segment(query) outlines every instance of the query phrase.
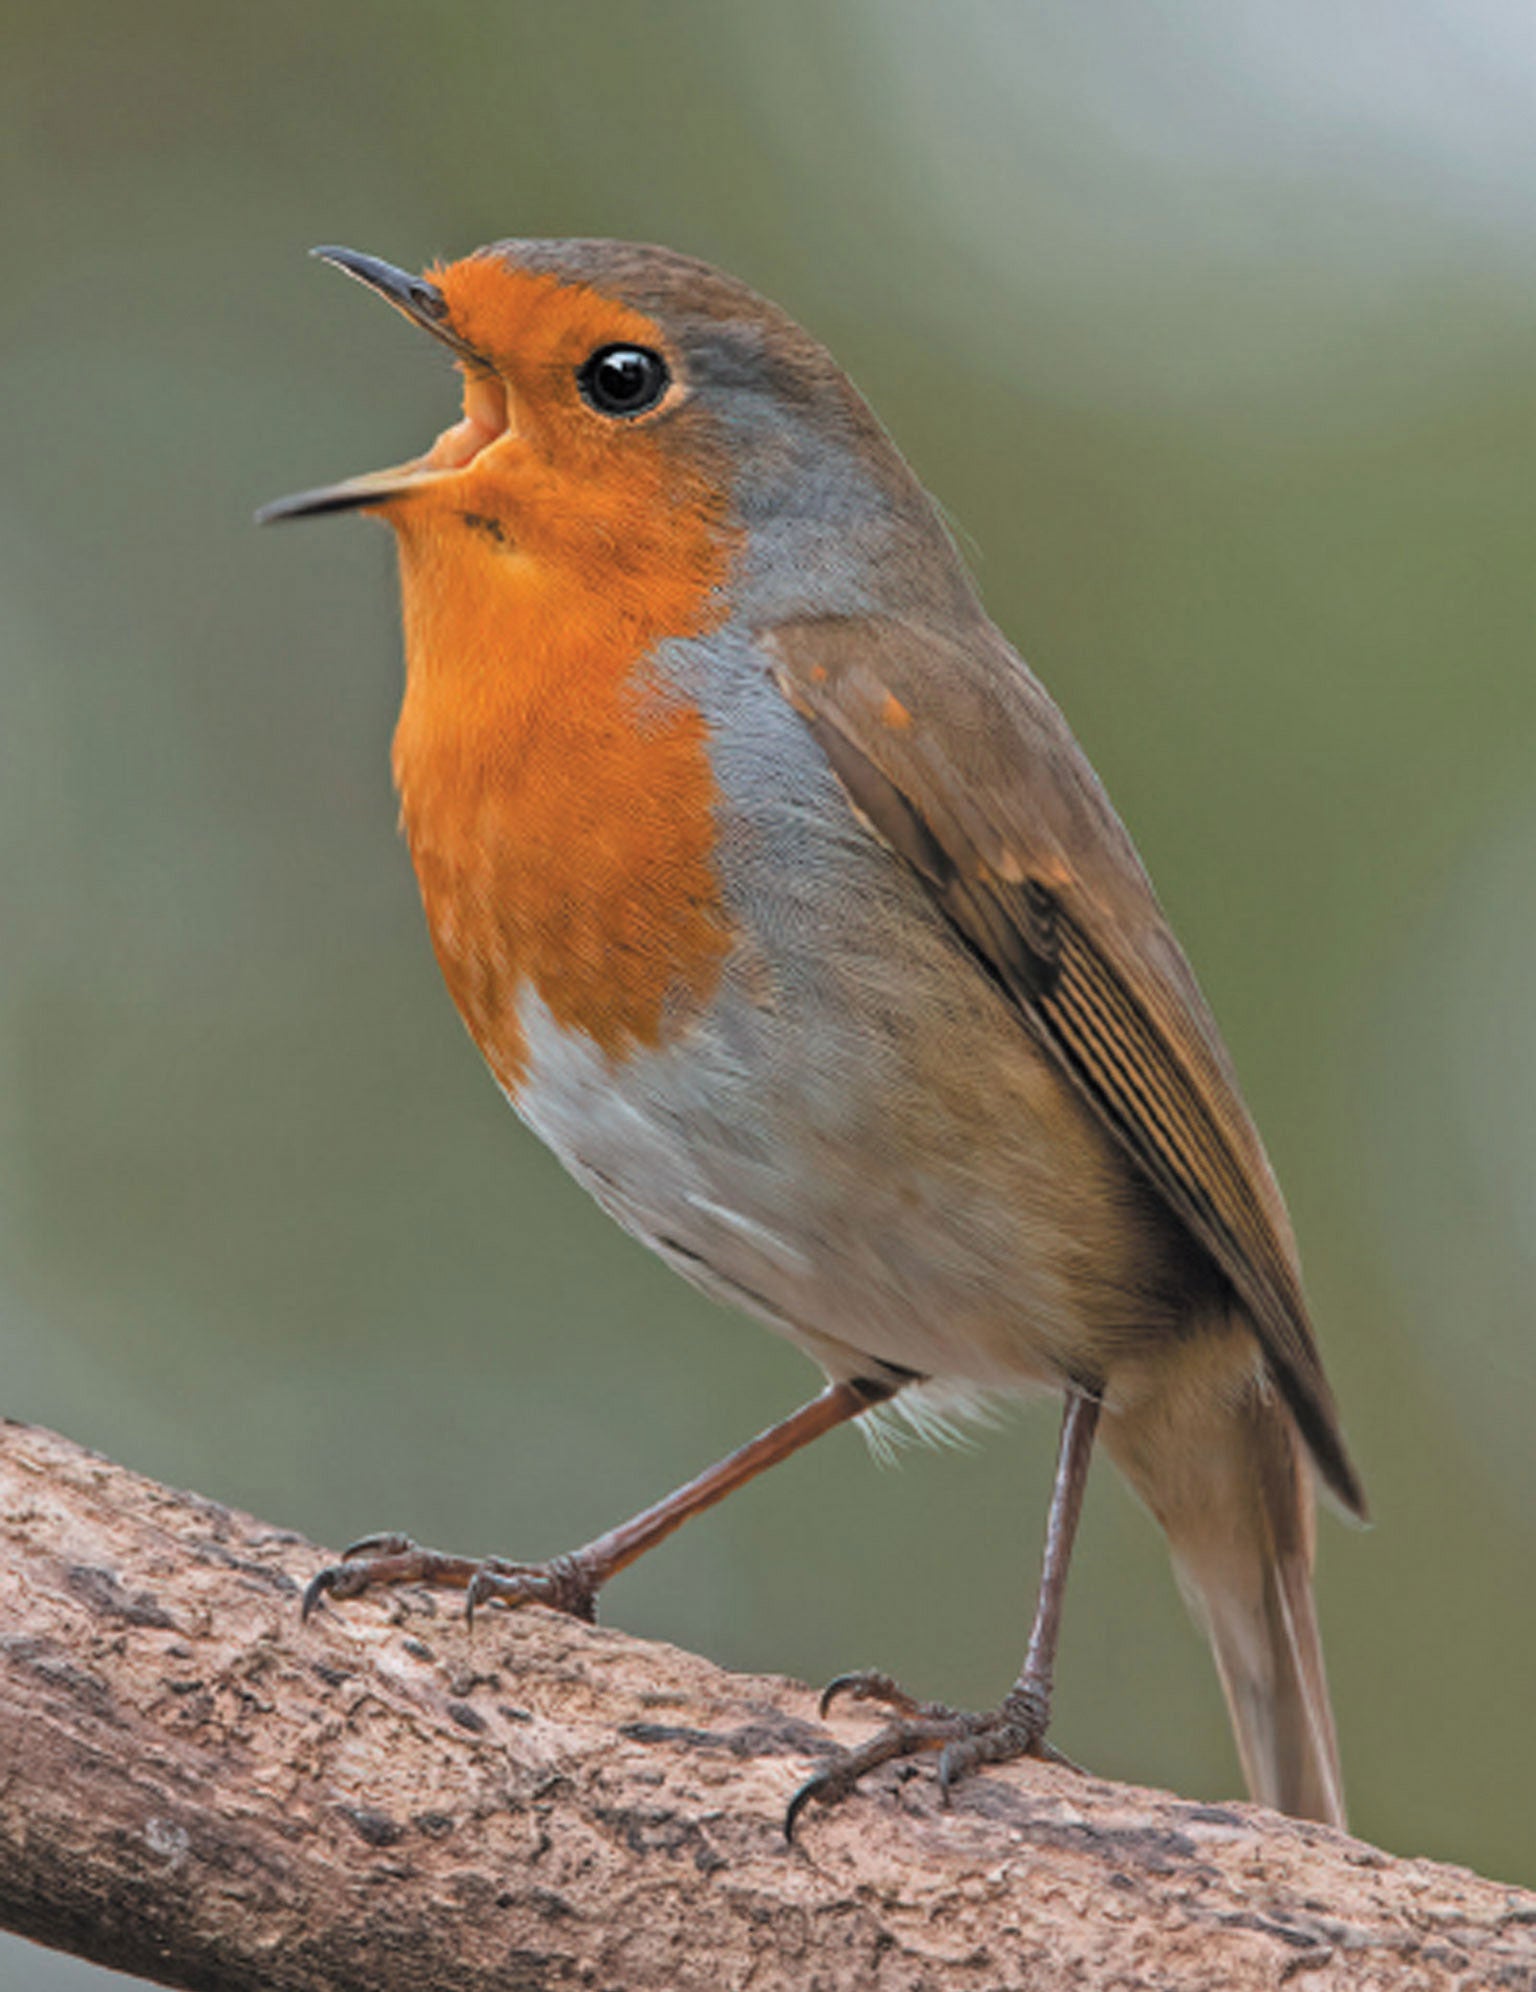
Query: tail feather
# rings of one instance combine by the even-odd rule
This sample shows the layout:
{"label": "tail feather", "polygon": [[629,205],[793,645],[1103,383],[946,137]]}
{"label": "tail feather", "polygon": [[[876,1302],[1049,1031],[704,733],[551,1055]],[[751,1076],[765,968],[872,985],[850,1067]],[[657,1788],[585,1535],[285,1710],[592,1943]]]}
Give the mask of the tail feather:
{"label": "tail feather", "polygon": [[[1249,1789],[1256,1799],[1290,1815],[1345,1825],[1341,1768],[1312,1590],[1311,1491],[1300,1447],[1283,1412],[1271,1410],[1252,1422],[1261,1478],[1252,1551],[1243,1561],[1174,1554],[1179,1574],[1210,1637]],[[1305,1524],[1305,1547],[1295,1545],[1298,1522]]]}
{"label": "tail feather", "polygon": [[1171,1354],[1155,1383],[1118,1406],[1111,1396],[1103,1436],[1118,1464],[1166,1531],[1181,1588],[1210,1639],[1250,1794],[1286,1814],[1341,1826],[1345,1823],[1342,1778],[1312,1588],[1315,1517],[1311,1471],[1299,1434],[1245,1329],[1199,1337]]}

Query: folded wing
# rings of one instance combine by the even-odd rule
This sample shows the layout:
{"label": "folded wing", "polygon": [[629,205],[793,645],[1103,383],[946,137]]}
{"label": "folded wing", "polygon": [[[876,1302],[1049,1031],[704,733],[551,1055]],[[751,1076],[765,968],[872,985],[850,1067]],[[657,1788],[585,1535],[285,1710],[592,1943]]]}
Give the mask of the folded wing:
{"label": "folded wing", "polygon": [[981,620],[959,641],[907,623],[838,618],[781,624],[761,639],[779,688],[812,731],[859,816],[918,872],[965,943],[1124,1152],[1230,1281],[1262,1342],[1277,1382],[1326,1482],[1348,1509],[1366,1511],[1308,1320],[1292,1233],[1282,1199],[1210,1014],[1130,841],[1058,709],[993,626]]}

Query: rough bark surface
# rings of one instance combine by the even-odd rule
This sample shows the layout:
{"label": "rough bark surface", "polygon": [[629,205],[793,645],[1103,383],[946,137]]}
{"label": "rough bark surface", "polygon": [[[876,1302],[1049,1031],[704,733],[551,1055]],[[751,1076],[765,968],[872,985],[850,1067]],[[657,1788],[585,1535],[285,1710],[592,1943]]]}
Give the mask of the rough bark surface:
{"label": "rough bark surface", "polygon": [[887,1774],[835,1813],[812,1811],[793,1850],[780,1833],[786,1798],[821,1752],[868,1729],[859,1715],[819,1724],[811,1691],[789,1680],[732,1677],[695,1656],[536,1612],[487,1615],[471,1634],[450,1604],[415,1593],[327,1610],[302,1628],[297,1593],[325,1553],[293,1535],[134,1475],[49,1433],[9,1423],[0,1439],[0,1925],[172,1986],[325,1992],[558,1987],[939,1992],[1155,1987],[1234,1992],[1256,1987],[1536,1989],[1536,1898],[1443,1865],[1392,1859],[1350,1838],[1241,1805],[1199,1805],[1031,1764],[987,1772],[941,1811],[929,1776]]}

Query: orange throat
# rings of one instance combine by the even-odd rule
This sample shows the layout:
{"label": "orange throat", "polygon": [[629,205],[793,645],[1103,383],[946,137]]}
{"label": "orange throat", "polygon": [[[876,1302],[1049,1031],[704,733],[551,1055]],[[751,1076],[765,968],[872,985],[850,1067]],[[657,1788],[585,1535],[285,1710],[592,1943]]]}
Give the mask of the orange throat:
{"label": "orange throat", "polygon": [[403,820],[437,957],[466,1024],[502,1085],[514,1094],[529,1075],[524,1006],[534,996],[560,1029],[581,1034],[617,1062],[684,1029],[715,988],[729,943],[714,863],[716,790],[701,715],[651,678],[648,660],[665,639],[699,635],[719,622],[729,547],[711,495],[680,480],[659,448],[629,455],[623,478],[562,478],[511,432],[486,449],[470,415],[440,443],[445,458],[464,441],[464,468],[391,509],[400,555],[408,685],[393,750]]}

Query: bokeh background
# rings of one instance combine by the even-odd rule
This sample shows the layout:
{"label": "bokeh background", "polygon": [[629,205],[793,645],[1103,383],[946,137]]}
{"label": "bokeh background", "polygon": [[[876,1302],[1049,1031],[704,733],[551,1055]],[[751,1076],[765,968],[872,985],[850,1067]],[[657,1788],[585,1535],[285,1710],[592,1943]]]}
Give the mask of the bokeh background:
{"label": "bokeh background", "polygon": [[[1356,1828],[1382,1844],[1536,1884],[1536,1332],[1536,671],[1532,671],[1536,24],[1523,0],[930,6],[922,0],[384,5],[371,0],[267,0],[258,8],[101,3],[10,8],[0,26],[4,483],[0,504],[0,1324],[5,1410],[332,1543],[390,1524],[451,1548],[538,1554],[569,1547],[794,1405],[815,1379],[801,1357],[692,1294],[602,1219],[505,1111],[438,986],[394,821],[385,760],[400,672],[388,533],[354,518],[258,534],[263,499],[416,452],[455,403],[444,356],[303,252],[339,240],[412,266],[505,234],[609,234],[667,241],[742,273],[829,341],[945,504],[994,612],[1059,696],[1132,827],[1225,1027],[1294,1209],[1325,1347],[1378,1518],[1368,1534],[1323,1525],[1321,1598]],[[1043,1407],[957,1455],[910,1454],[887,1472],[844,1433],[692,1526],[609,1594],[609,1618],[745,1667],[820,1677],[873,1660],[930,1694],[985,1703],[1010,1679],[1026,1628],[1055,1429]],[[1057,1736],[1099,1770],[1214,1796],[1238,1787],[1218,1691],[1151,1526],[1106,1471],[1094,1483],[1068,1613]],[[0,1987],[86,1987],[100,1973],[0,1942]]]}

